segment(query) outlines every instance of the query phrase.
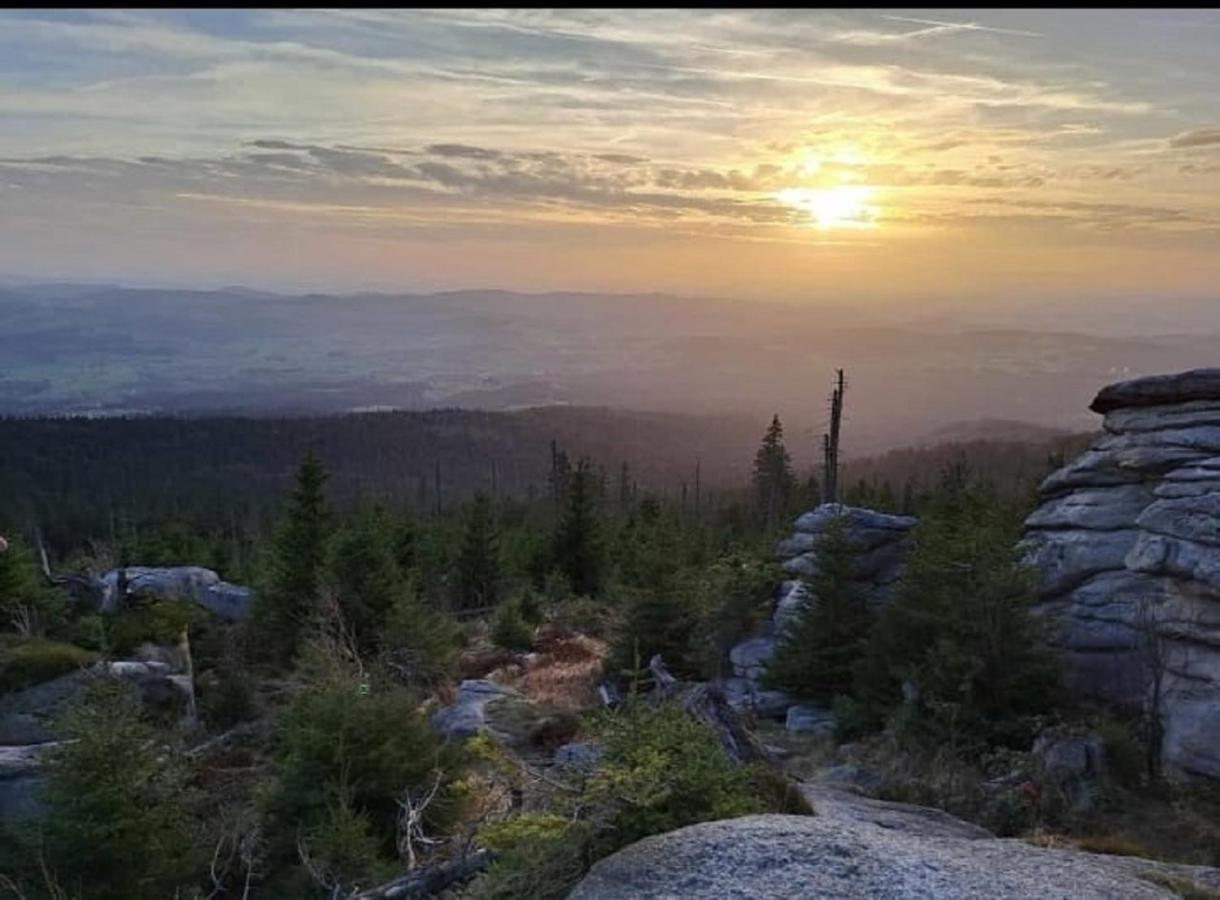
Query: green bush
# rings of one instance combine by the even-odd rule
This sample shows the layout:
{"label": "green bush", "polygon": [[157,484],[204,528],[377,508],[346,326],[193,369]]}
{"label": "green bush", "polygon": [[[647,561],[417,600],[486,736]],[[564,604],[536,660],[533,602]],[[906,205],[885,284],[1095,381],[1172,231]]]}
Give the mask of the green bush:
{"label": "green bush", "polygon": [[209,614],[199,607],[186,601],[164,599],[144,603],[106,618],[107,643],[111,652],[117,655],[129,654],[143,643],[166,644],[177,645],[185,631],[203,622]]}
{"label": "green bush", "polygon": [[604,638],[611,629],[611,613],[606,604],[587,597],[567,597],[550,605],[545,618],[549,622],[557,626],[597,638]]}
{"label": "green bush", "polygon": [[674,705],[654,706],[635,699],[617,711],[600,714],[592,724],[594,735],[606,751],[596,770],[574,790],[554,792],[544,809],[522,814],[479,830],[479,842],[500,854],[490,870],[473,883],[464,896],[481,900],[510,900],[537,896],[549,900],[564,897],[595,861],[640,838],[700,822],[763,812],[808,814],[813,810],[784,775],[765,767],[736,765],[725,753],[709,728]]}
{"label": "green bush", "polygon": [[442,743],[418,709],[412,691],[399,687],[376,691],[350,677],[334,676],[309,686],[293,700],[280,721],[274,780],[260,800],[273,853],[289,864],[295,864],[295,838],[299,830],[311,831],[333,823],[336,804],[348,804],[352,813],[366,818],[382,859],[396,859],[395,838],[399,799],[404,791],[427,790],[438,776],[442,785],[427,810],[424,825],[430,834],[445,834],[463,809],[461,795],[451,788],[464,768],[464,756],[458,746]]}
{"label": "green bush", "polygon": [[96,653],[71,644],[41,639],[33,639],[0,647],[0,693],[20,690],[92,664],[98,659]]}
{"label": "green bush", "polygon": [[809,582],[806,600],[794,625],[782,641],[768,666],[764,683],[770,687],[826,702],[852,689],[854,665],[864,650],[873,623],[866,594],[854,577],[856,553],[842,521],[836,518],[829,525],[819,541],[815,553],[816,574]]}
{"label": "green bush", "polygon": [[526,621],[522,614],[520,600],[515,598],[501,603],[497,609],[492,626],[491,636],[494,643],[501,648],[512,651],[528,651],[533,644],[534,630]]}
{"label": "green bush", "polygon": [[132,686],[108,679],[95,682],[58,725],[65,742],[46,755],[46,817],[40,848],[48,867],[60,883],[80,897],[101,900],[162,900],[199,881],[209,844],[192,812],[193,794],[188,787],[188,771],[163,735],[143,720],[140,699]]}
{"label": "green bush", "polygon": [[1122,786],[1127,787],[1138,786],[1148,768],[1145,748],[1132,732],[1131,728],[1127,723],[1117,720],[1111,719],[1104,722],[1097,730],[1103,742],[1107,769]]}
{"label": "green bush", "polygon": [[761,561],[737,551],[724,556],[711,565],[703,568],[697,578],[697,598],[698,620],[694,630],[695,652],[699,658],[702,674],[709,678],[722,677],[730,673],[728,654],[734,644],[764,620],[770,613],[770,597],[782,573],[774,563]]}
{"label": "green bush", "polygon": [[[1016,547],[1021,518],[990,491],[958,468],[946,470],[940,489],[929,502],[915,531],[900,595],[882,612],[856,673],[854,694],[880,715],[899,711],[914,737],[978,755],[990,746],[1029,746],[1041,713],[1054,706],[1058,670],[1030,607],[1034,594],[1031,574],[1019,565]],[[904,705],[903,682],[915,686],[919,699]]]}
{"label": "green bush", "polygon": [[587,871],[586,850],[588,830],[586,825],[552,813],[526,813],[503,822],[493,824],[480,830],[478,836],[479,843],[497,854],[497,858],[487,872],[476,881],[464,895],[467,900],[516,900],[529,897],[539,900],[562,900]]}
{"label": "green bush", "polygon": [[460,625],[450,617],[427,606],[413,580],[404,587],[387,617],[379,639],[382,661],[394,680],[406,686],[429,691],[450,680],[456,672],[464,637]]}
{"label": "green bush", "polygon": [[669,831],[691,824],[766,811],[764,803],[753,788],[751,769],[737,765],[727,756],[708,727],[676,707],[668,705],[652,706],[635,700],[613,714],[604,715],[597,730],[606,750],[603,762],[591,779],[589,790],[593,799],[613,809],[608,824],[618,847],[647,836]]}
{"label": "green bush", "polygon": [[250,676],[244,672],[225,669],[217,674],[214,684],[208,685],[200,678],[196,682],[200,710],[204,720],[210,728],[218,730],[226,729],[253,718],[257,712]]}

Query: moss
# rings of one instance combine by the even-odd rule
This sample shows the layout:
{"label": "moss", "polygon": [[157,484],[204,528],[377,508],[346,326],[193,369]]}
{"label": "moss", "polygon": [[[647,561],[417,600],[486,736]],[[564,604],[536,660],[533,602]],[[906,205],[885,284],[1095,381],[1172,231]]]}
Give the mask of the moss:
{"label": "moss", "polygon": [[1076,842],[1079,848],[1088,852],[1100,854],[1149,858],[1157,858],[1155,852],[1135,841],[1118,834],[1103,834],[1078,838]]}
{"label": "moss", "polygon": [[3,648],[0,652],[0,693],[20,690],[92,664],[98,657],[96,653],[71,644],[41,639],[33,639]]}

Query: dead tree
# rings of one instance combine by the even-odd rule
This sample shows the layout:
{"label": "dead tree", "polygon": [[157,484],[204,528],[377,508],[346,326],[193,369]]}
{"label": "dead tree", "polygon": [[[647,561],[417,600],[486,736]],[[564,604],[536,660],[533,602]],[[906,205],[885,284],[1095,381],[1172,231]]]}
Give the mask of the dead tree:
{"label": "dead tree", "polygon": [[837,381],[831,397],[830,433],[824,435],[823,446],[824,461],[823,502],[834,503],[838,501],[838,477],[840,469],[840,435],[845,385],[844,371],[840,368],[837,372]]}

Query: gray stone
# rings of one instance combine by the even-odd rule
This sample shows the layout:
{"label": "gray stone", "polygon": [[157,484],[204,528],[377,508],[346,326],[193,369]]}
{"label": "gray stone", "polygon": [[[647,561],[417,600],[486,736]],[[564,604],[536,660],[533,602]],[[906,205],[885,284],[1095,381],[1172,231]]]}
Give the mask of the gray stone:
{"label": "gray stone", "polygon": [[1137,712],[1147,697],[1149,641],[1155,640],[1169,664],[1161,711],[1167,729],[1161,755],[1170,774],[1220,776],[1220,392],[1220,368],[1126,382],[1103,389],[1093,407],[1106,413],[1106,437],[1043,482],[1044,504],[1029,517],[1022,549],[1041,577],[1041,598],[1034,610],[1050,624],[1064,660],[1066,681],[1076,690]]}
{"label": "gray stone", "polygon": [[763,815],[703,823],[645,839],[597,863],[570,896],[570,900],[824,900],[974,900],[984,897],[994,900],[1109,900],[1120,897],[1136,900],[1170,900],[1176,894],[1140,875],[1166,872],[1207,885],[1220,884],[1220,872],[1202,867],[1172,866],[1126,857],[1108,857],[1076,851],[1038,848],[1019,840],[955,837],[920,832],[917,821],[907,830],[836,813],[832,815],[802,816]]}
{"label": "gray stone", "polygon": [[729,656],[735,673],[738,677],[756,679],[764,672],[767,664],[776,652],[777,641],[771,637],[752,637],[738,643],[731,648]]}
{"label": "gray stone", "polygon": [[778,636],[783,636],[800,619],[810,595],[802,581],[798,580],[785,581],[781,587],[780,596],[772,616],[773,632]]}
{"label": "gray stone", "polygon": [[1220,547],[1220,493],[1207,493],[1199,496],[1154,500],[1140,513],[1136,521],[1139,528],[1149,532],[1199,543],[1214,547]]}
{"label": "gray stone", "polygon": [[0,714],[0,746],[8,747],[38,744],[53,740],[53,736],[44,720],[28,713],[15,712],[7,714]]}
{"label": "gray stone", "polygon": [[790,706],[786,713],[785,726],[787,731],[797,733],[809,733],[821,736],[832,736],[836,725],[834,713],[830,710],[822,707],[804,704]]}
{"label": "gray stone", "polygon": [[486,707],[494,701],[519,695],[515,690],[485,679],[462,681],[459,687],[457,700],[451,705],[440,710],[433,715],[431,721],[433,728],[450,739],[463,739],[472,737],[488,728]]}
{"label": "gray stone", "polygon": [[764,689],[756,681],[738,677],[725,679],[722,683],[725,698],[730,707],[739,712],[747,712],[763,718],[778,718],[784,716],[789,707],[795,702],[795,697],[783,691]]}
{"label": "gray stone", "polygon": [[918,520],[912,517],[887,514],[865,508],[826,503],[809,512],[803,514],[795,520],[794,527],[797,531],[818,534],[825,530],[828,524],[837,518],[844,522],[850,535],[862,535],[872,532],[894,532],[905,533],[914,527]]}
{"label": "gray stone", "polygon": [[1066,593],[1090,578],[1103,572],[1124,570],[1127,553],[1133,548],[1140,535],[1134,528],[1118,531],[1069,530],[1057,531],[1032,530],[1022,543],[1026,562],[1040,572],[1043,594],[1048,595]]}
{"label": "gray stone", "polygon": [[1100,778],[1105,774],[1105,754],[1103,741],[1096,735],[1073,736],[1044,733],[1036,739],[1032,749],[1033,755],[1039,762],[1045,775],[1055,784],[1064,784],[1073,779]]}
{"label": "gray stone", "polygon": [[807,532],[797,531],[787,538],[780,541],[776,549],[776,556],[781,559],[787,559],[805,553],[813,551],[816,545],[817,539],[816,535]]}
{"label": "gray stone", "polygon": [[599,744],[584,742],[575,742],[560,746],[555,752],[553,762],[557,766],[588,772],[595,769],[604,755],[604,748]]}
{"label": "gray stone", "polygon": [[1137,518],[1152,499],[1152,490],[1143,483],[1102,488],[1085,488],[1043,504],[1025,520],[1027,528],[1054,529],[1114,530],[1134,527]]}
{"label": "gray stone", "polygon": [[1164,406],[1117,409],[1106,414],[1103,423],[1103,428],[1110,433],[1127,433],[1207,426],[1220,426],[1220,402],[1206,401],[1194,401]]}
{"label": "gray stone", "polygon": [[1176,404],[1220,401],[1220,368],[1204,368],[1169,374],[1151,376],[1115,383],[1102,388],[1090,405],[1089,409],[1099,413],[1108,413],[1118,409],[1137,407],[1157,407]]}

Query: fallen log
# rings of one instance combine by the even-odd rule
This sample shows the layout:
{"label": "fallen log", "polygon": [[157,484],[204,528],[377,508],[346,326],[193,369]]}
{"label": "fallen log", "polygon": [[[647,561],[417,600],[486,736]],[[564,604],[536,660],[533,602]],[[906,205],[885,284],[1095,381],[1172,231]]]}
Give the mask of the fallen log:
{"label": "fallen log", "polygon": [[417,900],[434,896],[454,885],[470,879],[486,868],[494,861],[495,855],[489,850],[483,849],[448,862],[442,863],[409,873],[378,887],[350,895],[349,900]]}

